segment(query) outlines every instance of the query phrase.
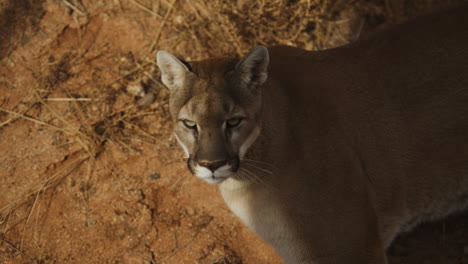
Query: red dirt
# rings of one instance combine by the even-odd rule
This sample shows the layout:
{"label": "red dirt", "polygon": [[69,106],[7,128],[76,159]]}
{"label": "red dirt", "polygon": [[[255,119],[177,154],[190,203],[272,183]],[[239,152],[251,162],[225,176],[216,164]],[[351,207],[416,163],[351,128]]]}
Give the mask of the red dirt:
{"label": "red dirt", "polygon": [[[271,263],[282,263],[274,251],[233,216],[222,200],[216,186],[208,185],[192,176],[187,170],[183,156],[172,135],[167,106],[167,92],[147,76],[153,74],[151,43],[161,25],[161,19],[156,19],[132,1],[45,1],[42,5],[29,0],[13,1],[0,1],[0,263]],[[422,227],[399,239],[390,251],[391,263],[468,263],[468,215],[463,215]],[[157,101],[148,107],[139,106],[139,97],[126,90],[128,84],[142,82],[144,89],[155,92]],[[54,98],[85,98],[81,101],[50,100]],[[161,39],[170,34],[171,27],[162,30]],[[157,48],[169,47],[157,43]],[[63,3],[71,3],[75,10]]]}

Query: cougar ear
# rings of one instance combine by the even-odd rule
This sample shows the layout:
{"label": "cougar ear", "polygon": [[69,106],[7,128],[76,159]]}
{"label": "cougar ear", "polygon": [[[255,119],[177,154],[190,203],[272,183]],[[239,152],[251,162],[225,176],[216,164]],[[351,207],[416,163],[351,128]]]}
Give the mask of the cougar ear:
{"label": "cougar ear", "polygon": [[157,64],[161,71],[161,79],[165,86],[171,91],[182,87],[184,83],[185,79],[190,71],[188,67],[181,61],[169,52],[163,50],[157,51]]}
{"label": "cougar ear", "polygon": [[255,86],[261,86],[266,81],[267,77],[267,67],[269,63],[269,56],[267,48],[263,46],[257,46],[250,51],[236,66],[235,69],[242,82],[248,86],[246,87]]}

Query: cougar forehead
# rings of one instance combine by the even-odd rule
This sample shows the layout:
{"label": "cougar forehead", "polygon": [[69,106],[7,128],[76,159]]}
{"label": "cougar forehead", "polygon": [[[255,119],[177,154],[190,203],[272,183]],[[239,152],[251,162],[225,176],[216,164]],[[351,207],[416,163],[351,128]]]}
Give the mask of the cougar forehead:
{"label": "cougar forehead", "polygon": [[186,119],[191,120],[199,124],[201,128],[209,126],[214,123],[219,123],[224,121],[228,118],[234,116],[245,116],[245,110],[230,97],[218,91],[209,91],[193,96],[180,110],[178,114],[178,119],[182,120]]}
{"label": "cougar forehead", "polygon": [[[233,73],[238,59],[232,58],[217,58],[196,62],[191,62],[190,65],[192,74],[188,76],[185,81],[184,88],[173,92],[170,102],[171,111],[174,121],[185,118],[194,121],[208,121],[208,119],[219,119],[226,118],[226,115],[247,115],[246,110],[256,111],[257,105],[260,101],[257,95],[247,90],[240,86],[239,77]],[[194,118],[198,120],[190,119]]]}
{"label": "cougar forehead", "polygon": [[215,103],[220,101],[219,99],[227,100],[227,103],[233,103],[226,95],[235,96],[235,90],[232,84],[232,77],[229,73],[234,69],[235,59],[223,58],[214,59],[191,63],[191,73],[186,77],[183,88],[172,92],[170,103],[172,117],[175,119],[179,117],[179,113],[184,106],[184,112],[191,114],[201,114],[203,109],[218,110],[222,110],[228,113],[227,109],[218,107],[221,105]]}

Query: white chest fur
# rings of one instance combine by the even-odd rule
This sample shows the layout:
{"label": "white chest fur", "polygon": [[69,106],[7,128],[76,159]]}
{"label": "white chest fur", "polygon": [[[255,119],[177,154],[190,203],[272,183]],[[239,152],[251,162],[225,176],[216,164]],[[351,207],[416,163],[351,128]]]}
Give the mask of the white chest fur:
{"label": "white chest fur", "polygon": [[250,187],[243,186],[243,183],[230,179],[228,179],[222,183],[220,187],[221,193],[226,203],[232,212],[239,218],[248,226],[255,231],[255,217],[252,211],[254,210],[254,202],[256,198],[252,191],[248,189]]}
{"label": "white chest fur", "polygon": [[293,226],[287,218],[275,198],[275,194],[264,188],[249,186],[243,186],[243,183],[230,179],[222,183],[220,187],[221,193],[226,203],[232,212],[238,217],[251,229],[261,236],[274,247],[287,263],[299,263],[296,258],[301,256],[302,247],[299,241],[296,241],[294,231],[290,228]]}

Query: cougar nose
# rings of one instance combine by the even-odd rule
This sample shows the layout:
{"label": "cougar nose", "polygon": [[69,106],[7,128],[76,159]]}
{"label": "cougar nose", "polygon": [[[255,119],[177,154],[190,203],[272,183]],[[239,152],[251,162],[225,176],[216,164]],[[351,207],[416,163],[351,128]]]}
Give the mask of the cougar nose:
{"label": "cougar nose", "polygon": [[207,168],[213,172],[220,167],[226,164],[227,162],[226,160],[223,160],[219,161],[212,162],[208,161],[201,161],[200,160],[199,165]]}

